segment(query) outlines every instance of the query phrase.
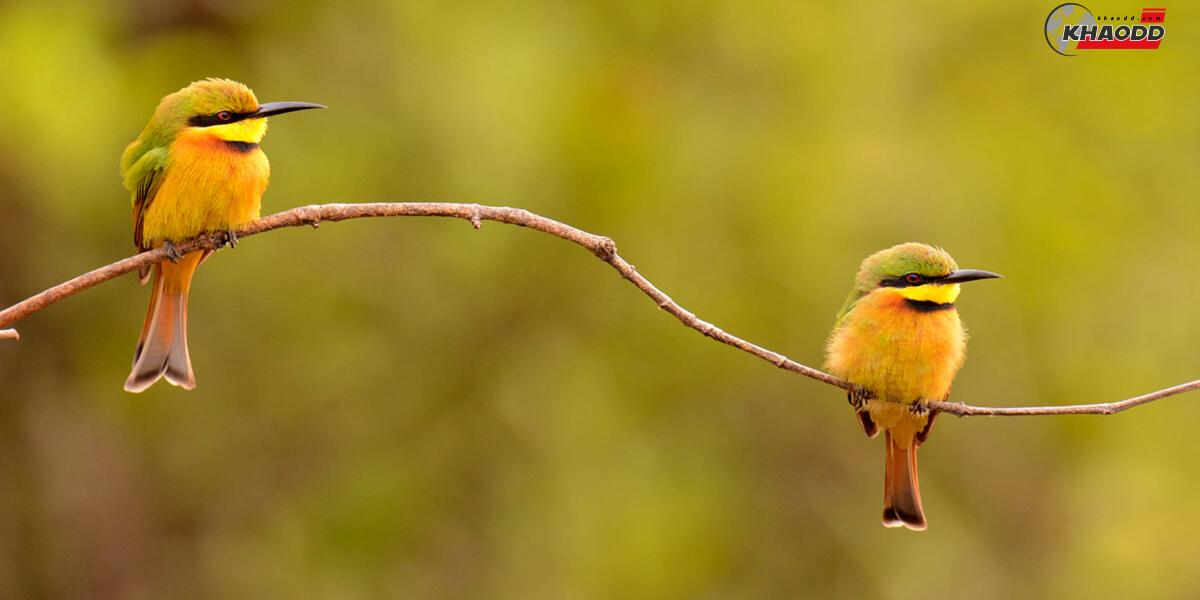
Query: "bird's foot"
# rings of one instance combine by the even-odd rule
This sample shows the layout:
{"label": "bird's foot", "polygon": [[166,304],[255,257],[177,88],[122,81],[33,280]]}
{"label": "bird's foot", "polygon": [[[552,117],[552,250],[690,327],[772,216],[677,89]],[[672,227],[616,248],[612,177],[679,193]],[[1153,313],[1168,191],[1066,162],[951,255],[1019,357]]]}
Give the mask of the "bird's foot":
{"label": "bird's foot", "polygon": [[857,410],[864,410],[866,402],[874,398],[874,394],[864,387],[855,385],[848,392],[849,403]]}
{"label": "bird's foot", "polygon": [[185,255],[179,250],[175,244],[170,241],[164,241],[164,247],[166,251],[167,258],[173,263],[178,263]]}
{"label": "bird's foot", "polygon": [[910,411],[914,414],[920,416],[925,416],[931,413],[931,409],[928,405],[927,401],[922,399],[917,401],[910,405]]}
{"label": "bird's foot", "polygon": [[239,239],[235,232],[232,230],[221,231],[214,234],[214,238],[219,249],[227,245],[231,248],[236,248]]}
{"label": "bird's foot", "polygon": [[852,405],[864,431],[869,438],[873,438],[878,435],[879,429],[877,425],[872,418],[867,406],[867,402],[876,396],[864,387],[856,385],[847,390],[850,404]]}

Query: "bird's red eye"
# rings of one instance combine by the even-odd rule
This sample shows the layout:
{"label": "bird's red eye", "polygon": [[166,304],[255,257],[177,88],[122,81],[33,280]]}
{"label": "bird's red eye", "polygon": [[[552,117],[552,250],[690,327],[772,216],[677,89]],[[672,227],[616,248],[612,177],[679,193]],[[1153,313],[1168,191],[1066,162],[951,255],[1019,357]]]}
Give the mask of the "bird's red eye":
{"label": "bird's red eye", "polygon": [[910,284],[914,285],[919,283],[923,280],[920,274],[914,273],[909,273],[905,275],[905,281]]}
{"label": "bird's red eye", "polygon": [[232,114],[228,111],[221,111],[216,114],[217,118],[223,121],[228,121],[232,118]]}

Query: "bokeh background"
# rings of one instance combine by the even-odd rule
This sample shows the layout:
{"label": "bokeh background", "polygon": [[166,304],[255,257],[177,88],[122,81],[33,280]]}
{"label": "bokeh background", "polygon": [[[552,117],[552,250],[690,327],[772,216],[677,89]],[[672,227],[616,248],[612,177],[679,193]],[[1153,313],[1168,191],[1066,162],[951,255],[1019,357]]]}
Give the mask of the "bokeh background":
{"label": "bokeh background", "polygon": [[[191,295],[190,341],[199,387],[190,393],[161,384],[137,397],[122,391],[149,291],[127,275],[18,322],[21,340],[0,342],[0,598],[400,598],[1183,598],[1200,596],[1199,396],[1182,396],[1111,417],[942,419],[922,454],[922,487],[931,528],[922,535],[880,527],[883,443],[864,438],[840,391],[780,370],[685,329],[583,249],[528,229],[441,219],[360,220],[255,236],[204,265]],[[953,398],[978,405],[1035,405],[1118,400],[1199,377],[1200,161],[1200,15],[1169,3],[1162,49],[1055,55],[1042,35],[1053,2],[511,1],[506,2],[210,0],[8,0],[0,8],[0,305],[132,253],[129,199],[117,176],[118,159],[163,96],[207,75],[239,79],[265,100],[313,100],[332,108],[274,118],[264,146],[275,169],[263,212],[325,202],[438,201],[518,206],[615,239],[623,255],[681,304],[724,329],[814,367],[861,258],[910,239],[945,246],[964,266],[998,271],[1007,279],[968,285],[959,305],[974,339]],[[1107,3],[1095,14],[1136,15],[1143,5]]]}

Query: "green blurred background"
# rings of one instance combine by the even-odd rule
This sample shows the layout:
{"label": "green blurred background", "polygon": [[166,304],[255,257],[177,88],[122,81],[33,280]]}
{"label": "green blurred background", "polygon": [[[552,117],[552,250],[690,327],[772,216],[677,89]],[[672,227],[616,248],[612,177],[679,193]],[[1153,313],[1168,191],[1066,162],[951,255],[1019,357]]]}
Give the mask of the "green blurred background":
{"label": "green blurred background", "polygon": [[[534,231],[440,219],[360,220],[255,236],[206,264],[192,289],[190,341],[199,387],[191,393],[160,384],[139,397],[122,392],[149,292],[128,275],[18,322],[22,340],[0,342],[0,598],[503,598],[1193,598],[1200,595],[1200,446],[1195,427],[1200,396],[1183,396],[1110,417],[943,419],[921,456],[928,532],[887,531],[879,525],[884,447],[863,437],[840,391],[779,370],[682,327],[585,250]],[[1197,378],[1200,151],[1200,16],[1169,3],[1162,50],[1055,55],[1041,32],[1053,2],[798,3],[794,0],[413,2],[8,0],[0,12],[0,305],[132,253],[129,199],[117,176],[118,158],[164,95],[208,75],[246,81],[263,101],[307,100],[332,108],[276,118],[264,145],[275,171],[263,213],[324,202],[436,201],[518,206],[615,239],[623,255],[679,303],[728,331],[813,366],[861,259],[878,249],[914,239],[946,247],[963,266],[1000,271],[1007,279],[970,286],[959,304],[974,340],[953,398],[979,405],[1033,405],[1116,400]],[[1137,14],[1142,4],[1088,5],[1098,14]]]}

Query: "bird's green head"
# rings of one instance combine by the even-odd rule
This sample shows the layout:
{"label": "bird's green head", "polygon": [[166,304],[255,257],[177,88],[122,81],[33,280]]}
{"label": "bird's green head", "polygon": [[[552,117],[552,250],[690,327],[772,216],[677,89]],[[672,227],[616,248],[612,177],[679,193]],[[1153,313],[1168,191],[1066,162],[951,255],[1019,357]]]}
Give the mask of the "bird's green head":
{"label": "bird's green head", "polygon": [[954,259],[943,250],[925,244],[909,242],[880,251],[864,260],[855,281],[855,285],[840,315],[844,316],[860,298],[878,290],[894,293],[916,302],[924,302],[942,305],[953,304],[960,292],[960,283],[982,279],[1002,277],[995,273],[970,269],[959,269]]}
{"label": "bird's green head", "polygon": [[281,102],[260,104],[251,89],[241,83],[227,79],[209,78],[194,83],[163,98],[141,137],[154,146],[165,145],[187,130],[203,130],[204,133],[225,141],[258,144],[267,131],[267,116],[300,110],[325,107],[318,104],[298,102]]}

